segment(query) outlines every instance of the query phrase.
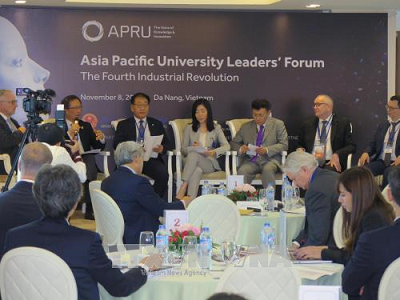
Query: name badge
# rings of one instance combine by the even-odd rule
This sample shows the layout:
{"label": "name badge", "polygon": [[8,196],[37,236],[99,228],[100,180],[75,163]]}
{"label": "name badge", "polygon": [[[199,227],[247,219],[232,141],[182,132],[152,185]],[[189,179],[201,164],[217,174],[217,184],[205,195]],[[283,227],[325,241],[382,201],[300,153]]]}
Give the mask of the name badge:
{"label": "name badge", "polygon": [[385,154],[392,154],[393,150],[392,151],[392,146],[390,146],[386,145],[384,151]]}
{"label": "name badge", "polygon": [[319,162],[320,161],[322,160],[325,161],[325,150],[326,146],[325,143],[321,143],[319,142],[314,144],[313,154]]}

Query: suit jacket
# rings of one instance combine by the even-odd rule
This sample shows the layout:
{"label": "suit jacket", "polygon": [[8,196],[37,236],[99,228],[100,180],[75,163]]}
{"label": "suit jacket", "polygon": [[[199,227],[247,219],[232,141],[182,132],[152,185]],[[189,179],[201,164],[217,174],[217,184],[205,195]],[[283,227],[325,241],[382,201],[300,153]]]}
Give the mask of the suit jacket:
{"label": "suit jacket", "polygon": [[304,229],[295,240],[302,246],[318,246],[327,245],[333,247],[335,246],[332,229],[333,227],[333,220],[340,205],[338,201],[338,196],[336,190],[336,182],[339,175],[335,172],[319,168],[317,168],[314,173],[311,181],[305,195],[306,220]]}
{"label": "suit jacket", "polygon": [[[221,169],[218,163],[217,158],[226,152],[230,150],[230,146],[224,134],[220,125],[215,125],[214,130],[206,133],[206,147],[214,149],[216,152],[216,157],[212,157],[208,156],[207,158],[211,160],[215,170],[221,170]],[[194,132],[191,125],[188,125],[185,129],[183,137],[182,148],[182,154],[186,156],[188,155],[188,147],[193,145],[194,142],[199,142],[200,138],[200,130],[197,130],[197,132]]]}
{"label": "suit jacket", "polygon": [[[268,117],[264,131],[263,141],[262,146],[268,148],[268,152],[264,155],[259,155],[257,162],[262,164],[271,160],[280,165],[281,161],[281,151],[287,151],[288,147],[288,135],[283,121],[272,117]],[[256,145],[257,133],[257,126],[254,120],[242,125],[239,131],[231,142],[231,147],[233,151],[239,151],[241,146],[251,144]],[[252,157],[245,154],[238,154],[243,163],[244,162],[250,161]]]}
{"label": "suit jacket", "polygon": [[[346,167],[347,163],[347,158],[348,154],[355,153],[356,147],[354,143],[352,143],[352,137],[350,121],[345,118],[333,115],[330,135],[330,139],[332,150],[332,152],[338,154],[343,171]],[[315,138],[319,122],[319,119],[316,117],[310,117],[304,121],[300,128],[299,132],[298,143],[297,147],[305,148],[306,152],[312,153],[315,141]]]}
{"label": "suit jacket", "polygon": [[135,174],[129,168],[121,166],[114,173],[102,181],[101,189],[114,199],[114,200],[120,208],[124,218],[125,226],[125,230],[123,240],[125,244],[138,244],[141,231],[153,231],[154,235],[156,233],[160,224],[159,217],[163,215],[163,210],[177,210],[184,209],[184,204],[180,201],[171,203],[167,203],[156,194],[148,179],[143,176]]}
{"label": "suit jacket", "polygon": [[[383,227],[390,225],[391,223],[386,216],[386,211],[382,205],[378,205],[376,201],[374,204],[362,217],[359,228],[357,228],[353,249],[355,249],[360,236],[362,233],[367,232]],[[350,259],[350,253],[344,249],[339,249],[335,247],[331,247],[323,250],[321,254],[323,260],[331,260],[335,263],[338,263],[346,265]]]}
{"label": "suit jacket", "polygon": [[3,249],[5,236],[8,230],[31,222],[40,219],[43,215],[33,195],[31,182],[23,181],[19,181],[13,188],[6,192],[0,194],[0,254]]}
{"label": "suit jacket", "polygon": [[361,235],[354,253],[350,261],[345,268],[342,274],[342,288],[344,292],[350,296],[355,296],[359,295],[360,288],[364,285],[364,290],[361,300],[376,300],[381,277],[388,266],[395,260],[400,257],[400,220],[397,220],[393,225],[364,233]]}
{"label": "suit jacket", "polygon": [[[0,115],[0,154],[9,154],[11,159],[11,163],[12,163],[16,156],[19,144],[21,141],[23,134],[18,130],[14,132],[12,132],[7,123],[5,119]],[[18,129],[20,126],[16,120],[12,118],[11,119],[11,120]]]}
{"label": "suit jacket", "polygon": [[[376,160],[380,159],[379,157],[383,150],[384,141],[386,133],[390,125],[391,124],[387,121],[380,123],[376,131],[373,139],[369,144],[364,151],[368,153],[371,158],[372,156],[372,160]],[[400,155],[400,134],[397,136],[395,153],[396,157]]]}
{"label": "suit jacket", "polygon": [[[93,149],[100,149],[104,151],[105,145],[98,140],[96,140],[96,136],[92,127],[90,123],[78,119],[79,124],[81,128],[79,132],[79,137],[84,151],[89,151]],[[86,174],[88,180],[97,180],[97,168],[95,160],[95,155],[90,154],[88,155],[83,155],[82,158],[86,165]],[[65,138],[70,139],[67,132],[67,127],[65,133]]]}
{"label": "suit jacket", "polygon": [[66,262],[73,272],[77,284],[78,292],[78,299],[83,300],[99,300],[98,283],[102,285],[110,294],[116,297],[122,297],[127,296],[139,289],[147,281],[147,275],[142,273],[143,269],[139,268],[133,269],[123,275],[119,269],[112,268],[112,263],[108,258],[103,249],[100,237],[97,233],[70,226],[65,219],[56,219],[44,218],[38,221],[19,227],[13,229],[7,234],[5,242],[5,252],[18,247],[29,246],[42,248],[52,252],[57,255]]}
{"label": "suit jacket", "polygon": [[[115,135],[114,142],[114,148],[115,150],[119,143],[126,141],[136,141],[136,130],[137,132],[135,120],[134,116],[119,122]],[[156,119],[150,117],[146,117],[147,125],[149,129],[151,136],[156,136],[163,135],[163,139],[161,143],[164,147],[162,155],[168,150],[169,142],[162,123]],[[160,154],[157,159],[162,159]]]}

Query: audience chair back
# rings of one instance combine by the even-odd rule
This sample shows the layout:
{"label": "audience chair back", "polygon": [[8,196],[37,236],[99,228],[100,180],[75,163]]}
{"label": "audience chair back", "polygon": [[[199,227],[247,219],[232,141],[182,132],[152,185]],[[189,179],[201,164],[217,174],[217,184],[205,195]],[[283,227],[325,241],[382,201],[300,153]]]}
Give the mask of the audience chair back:
{"label": "audience chair back", "polygon": [[106,252],[108,251],[109,245],[123,246],[124,225],[124,221],[123,216],[120,209],[113,199],[107,194],[99,189],[91,189],[91,197],[96,223],[96,231],[100,234],[102,238],[103,246]]}
{"label": "audience chair back", "polygon": [[281,265],[275,266],[251,266],[251,261],[257,258],[258,255],[249,257],[246,260],[245,266],[239,267],[231,266],[224,272],[222,277],[219,281],[215,292],[224,292],[240,294],[247,299],[254,299],[273,300],[277,299],[284,300],[289,300],[298,299],[298,293],[301,282],[299,275],[295,272],[294,268],[289,266],[292,262],[286,261],[285,266]]}
{"label": "audience chair back", "polygon": [[340,207],[337,212],[334,219],[333,226],[333,234],[336,245],[339,249],[344,248],[345,244],[344,245],[343,230],[343,209],[344,208]]}
{"label": "audience chair back", "polygon": [[400,275],[400,258],[398,258],[389,265],[386,269],[383,275],[379,286],[378,295],[378,300],[395,300],[400,299],[400,290],[398,286]]}
{"label": "audience chair back", "polygon": [[224,240],[228,238],[233,238],[236,242],[239,235],[241,223],[240,215],[238,207],[227,197],[219,195],[212,194],[210,195],[204,195],[194,199],[188,208],[189,216],[189,223],[195,226],[199,227],[201,226],[210,228],[211,234],[214,242],[220,244]]}
{"label": "audience chair back", "polygon": [[64,300],[77,300],[77,287],[74,276],[68,265],[59,257],[53,253],[43,249],[32,247],[22,247],[11,250],[4,255],[0,265],[0,284],[1,296],[3,300],[14,299],[47,300],[51,299]]}

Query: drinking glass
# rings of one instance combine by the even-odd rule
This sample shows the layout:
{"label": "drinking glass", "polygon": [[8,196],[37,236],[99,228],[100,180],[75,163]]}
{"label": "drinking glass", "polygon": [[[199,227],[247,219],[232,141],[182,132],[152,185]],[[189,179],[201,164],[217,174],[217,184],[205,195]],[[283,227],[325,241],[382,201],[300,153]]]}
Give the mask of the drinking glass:
{"label": "drinking glass", "polygon": [[183,249],[185,253],[191,253],[196,251],[197,239],[197,237],[195,236],[185,236],[183,240]]}
{"label": "drinking glass", "polygon": [[154,244],[154,236],[153,232],[149,231],[144,231],[140,233],[140,237],[139,241],[140,247],[142,254],[150,254],[153,252]]}
{"label": "drinking glass", "polygon": [[293,206],[297,206],[299,205],[300,195],[300,191],[299,187],[295,186],[293,186],[293,196],[292,200]]}
{"label": "drinking glass", "polygon": [[235,260],[239,258],[238,248],[233,239],[230,238],[223,241],[221,247],[222,257],[225,263],[226,264],[230,264],[234,262]]}
{"label": "drinking glass", "polygon": [[267,189],[260,189],[259,192],[258,196],[259,200],[259,203],[261,207],[261,216],[267,216],[267,203],[268,205],[267,196]]}

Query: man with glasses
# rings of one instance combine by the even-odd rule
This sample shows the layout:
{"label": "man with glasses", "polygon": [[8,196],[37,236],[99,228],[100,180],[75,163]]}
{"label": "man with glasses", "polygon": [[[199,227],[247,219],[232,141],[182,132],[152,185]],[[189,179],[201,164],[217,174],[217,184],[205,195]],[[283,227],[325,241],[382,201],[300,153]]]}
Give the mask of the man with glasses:
{"label": "man with glasses", "polygon": [[143,172],[146,175],[154,179],[154,190],[162,199],[167,189],[168,179],[168,174],[167,169],[161,155],[167,151],[168,141],[162,122],[148,116],[150,100],[149,96],[140,92],[133,95],[130,100],[131,104],[130,108],[134,116],[120,122],[117,128],[114,140],[114,148],[116,148],[119,143],[126,141],[135,141],[140,144],[145,144],[151,136],[157,136],[164,135],[161,144],[153,148],[153,152],[158,153],[157,157],[151,157],[146,161],[144,161]]}
{"label": "man with glasses", "polygon": [[[0,154],[6,154],[10,155],[11,162],[15,159],[16,153],[17,155],[18,146],[26,129],[23,127],[21,127],[15,119],[11,118],[12,115],[14,115],[17,107],[17,102],[15,94],[10,90],[0,90]],[[6,174],[3,164],[1,162],[0,167],[0,174]]]}
{"label": "man with glasses", "polygon": [[[91,124],[80,119],[82,111],[82,102],[80,98],[75,95],[67,95],[60,103],[64,105],[66,124],[65,140],[73,140],[77,142],[79,146],[79,154],[94,149],[99,149],[103,150],[105,147],[105,136],[102,131],[93,129]],[[91,154],[81,156],[86,166],[86,173],[87,180],[84,184],[84,198],[86,205],[85,219],[93,219],[93,211],[89,191],[89,182],[97,179],[97,168],[95,160],[95,155]]]}
{"label": "man with glasses", "polygon": [[351,153],[355,153],[356,148],[352,141],[352,131],[350,121],[345,118],[333,114],[333,101],[331,97],[327,95],[319,95],[315,98],[313,107],[315,116],[306,119],[300,127],[298,141],[298,148],[314,155],[317,159],[321,167],[338,172],[342,172],[346,168],[347,160],[347,156]]}
{"label": "man with glasses", "polygon": [[268,100],[262,99],[252,101],[252,109],[253,121],[243,124],[239,131],[231,142],[232,151],[238,151],[239,158],[241,159],[241,164],[238,171],[238,175],[244,175],[244,182],[250,184],[256,174],[261,173],[262,184],[265,189],[269,183],[275,185],[275,173],[279,171],[281,159],[281,152],[288,150],[288,138],[286,129],[283,121],[270,116],[271,110],[271,105]]}
{"label": "man with glasses", "polygon": [[378,126],[373,139],[362,154],[359,160],[359,165],[366,165],[372,172],[375,176],[379,175],[383,175],[382,187],[387,186],[387,177],[391,169],[395,166],[400,165],[400,143],[399,139],[400,119],[400,95],[393,95],[386,105],[387,114],[389,120],[383,122]]}

